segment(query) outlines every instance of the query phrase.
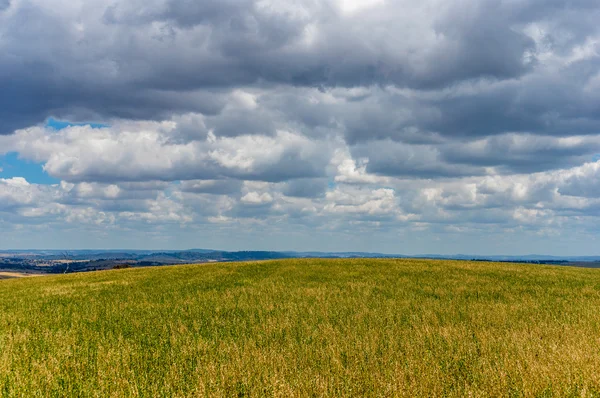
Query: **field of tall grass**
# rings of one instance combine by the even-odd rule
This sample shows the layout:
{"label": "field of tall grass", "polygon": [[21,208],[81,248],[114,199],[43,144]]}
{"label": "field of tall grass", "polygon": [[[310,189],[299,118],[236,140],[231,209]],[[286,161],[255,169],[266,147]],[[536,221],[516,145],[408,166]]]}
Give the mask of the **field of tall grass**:
{"label": "field of tall grass", "polygon": [[0,281],[0,397],[57,396],[98,397],[245,396],[541,396],[600,396],[600,270],[534,265],[422,260],[327,260],[300,259],[264,262],[228,263],[120,270]]}

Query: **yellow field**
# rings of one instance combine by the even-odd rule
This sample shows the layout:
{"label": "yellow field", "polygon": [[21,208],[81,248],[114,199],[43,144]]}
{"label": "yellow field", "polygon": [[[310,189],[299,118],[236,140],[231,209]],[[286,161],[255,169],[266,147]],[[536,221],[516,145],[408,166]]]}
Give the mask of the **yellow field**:
{"label": "yellow field", "polygon": [[8,397],[51,396],[151,396],[410,396],[541,396],[600,396],[600,270],[548,266],[451,261],[358,259],[354,260],[290,260],[250,263],[224,263],[112,271],[0,281],[0,395]]}

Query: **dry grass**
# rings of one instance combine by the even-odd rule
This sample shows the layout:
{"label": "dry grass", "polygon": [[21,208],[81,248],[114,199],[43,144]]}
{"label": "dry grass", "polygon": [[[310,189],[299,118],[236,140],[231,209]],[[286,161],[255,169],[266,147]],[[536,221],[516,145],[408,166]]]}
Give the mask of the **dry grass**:
{"label": "dry grass", "polygon": [[0,395],[5,396],[294,396],[541,396],[600,396],[600,272],[596,270],[527,265],[418,260],[287,260],[257,263],[217,264],[124,270],[0,282]]}

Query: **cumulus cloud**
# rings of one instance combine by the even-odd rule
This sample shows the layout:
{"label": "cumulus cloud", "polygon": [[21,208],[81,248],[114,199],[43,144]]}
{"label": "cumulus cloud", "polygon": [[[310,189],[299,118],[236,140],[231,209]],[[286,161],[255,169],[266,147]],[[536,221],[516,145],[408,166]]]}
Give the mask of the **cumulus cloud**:
{"label": "cumulus cloud", "polygon": [[390,180],[387,187],[372,184],[340,183],[326,188],[324,195],[288,195],[285,183],[247,181],[233,191],[221,189],[225,183],[190,181],[183,184],[169,183],[167,188],[156,182],[154,187],[127,183],[63,183],[51,186],[31,184],[22,178],[0,180],[0,219],[10,223],[18,219],[20,223],[63,226],[87,225],[118,228],[141,228],[144,224],[160,230],[171,223],[183,229],[186,225],[211,225],[215,228],[229,228],[247,222],[246,228],[273,225],[288,231],[299,228],[339,230],[345,234],[348,228],[364,233],[381,233],[399,228],[432,233],[483,230],[489,233],[553,233],[557,235],[566,230],[588,231],[593,234],[600,208],[598,196],[600,161],[568,169],[523,175],[501,175],[448,179],[443,181],[421,180]]}
{"label": "cumulus cloud", "polygon": [[125,124],[102,128],[92,128],[88,126],[72,126],[59,131],[49,131],[45,128],[37,127],[19,131],[13,135],[4,139],[4,151],[16,151],[23,156],[44,164],[44,168],[51,176],[72,182],[88,181],[97,182],[162,180],[160,181],[231,178],[270,181],[280,181],[297,178],[321,177],[329,161],[328,142],[316,142],[301,135],[285,131],[278,131],[275,136],[255,135],[242,135],[235,137],[217,137],[211,133],[203,141],[192,141],[185,143],[171,142],[169,138],[178,126],[172,122],[155,123],[149,122],[138,125]]}
{"label": "cumulus cloud", "polygon": [[[23,174],[0,179],[0,224],[17,232],[20,225],[57,227],[66,236],[81,226],[90,232],[110,229],[110,236],[124,236],[145,226],[155,239],[168,239],[182,231],[217,244],[232,234],[255,242],[241,231],[255,231],[279,244],[296,241],[319,246],[336,240],[362,245],[358,235],[376,236],[387,251],[403,251],[391,237],[424,234],[424,241],[465,236],[464,246],[485,236],[522,236],[506,243],[505,249],[536,241],[533,235],[563,237],[567,233],[591,244],[598,229],[600,129],[600,6],[593,0],[562,2],[553,0],[499,1],[452,0],[396,1],[362,0],[293,1],[81,0],[0,0],[0,156],[15,152],[19,162],[31,162],[60,183],[52,185],[34,184]],[[49,118],[81,123],[58,130],[46,125]]]}

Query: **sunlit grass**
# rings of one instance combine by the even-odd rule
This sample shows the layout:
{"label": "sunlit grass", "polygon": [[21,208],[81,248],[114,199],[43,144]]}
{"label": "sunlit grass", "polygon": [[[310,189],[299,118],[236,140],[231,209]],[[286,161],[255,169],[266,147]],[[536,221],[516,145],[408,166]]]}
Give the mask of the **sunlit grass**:
{"label": "sunlit grass", "polygon": [[546,266],[422,260],[292,260],[136,269],[0,281],[0,395],[7,396],[469,396],[600,396],[600,271]]}

